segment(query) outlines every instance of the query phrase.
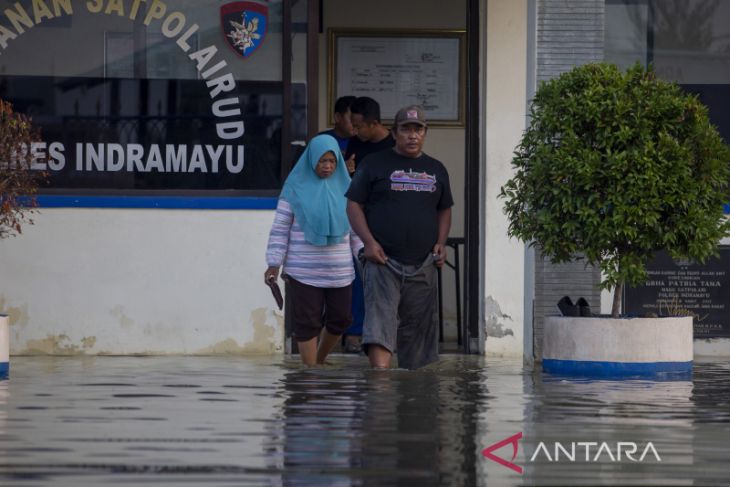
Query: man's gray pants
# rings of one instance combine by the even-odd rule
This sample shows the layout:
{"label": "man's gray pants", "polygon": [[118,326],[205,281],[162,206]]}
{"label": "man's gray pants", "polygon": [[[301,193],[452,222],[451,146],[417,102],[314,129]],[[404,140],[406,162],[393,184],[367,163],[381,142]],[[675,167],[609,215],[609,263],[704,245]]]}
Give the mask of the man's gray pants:
{"label": "man's gray pants", "polygon": [[367,261],[363,265],[363,282],[365,310],[363,338],[362,342],[367,352],[367,345],[377,344],[387,349],[392,353],[397,352],[398,366],[402,368],[413,369],[422,367],[438,360],[438,350],[439,344],[437,310],[437,270],[434,264],[434,259],[430,254],[421,265],[403,265],[390,258],[386,266]]}

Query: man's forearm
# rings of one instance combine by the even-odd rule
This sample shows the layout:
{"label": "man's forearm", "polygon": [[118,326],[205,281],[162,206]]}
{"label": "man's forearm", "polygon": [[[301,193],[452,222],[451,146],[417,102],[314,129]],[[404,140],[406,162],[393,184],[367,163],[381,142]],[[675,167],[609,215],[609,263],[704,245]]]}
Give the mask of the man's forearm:
{"label": "man's forearm", "polygon": [[449,234],[451,223],[452,211],[451,207],[443,210],[438,211],[437,215],[438,221],[438,239],[437,243],[441,245],[445,245]]}
{"label": "man's forearm", "polygon": [[347,213],[350,224],[355,233],[358,235],[365,245],[369,245],[375,242],[375,240],[369,228],[362,205],[349,199],[347,205]]}

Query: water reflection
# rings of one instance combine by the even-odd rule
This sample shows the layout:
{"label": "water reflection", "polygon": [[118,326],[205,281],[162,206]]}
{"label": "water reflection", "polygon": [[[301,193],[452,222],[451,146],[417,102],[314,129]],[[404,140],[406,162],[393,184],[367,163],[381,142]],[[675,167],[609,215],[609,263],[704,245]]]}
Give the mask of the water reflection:
{"label": "water reflection", "polygon": [[[629,485],[676,484],[723,485],[730,476],[726,439],[730,433],[730,365],[717,363],[697,363],[692,381],[598,381],[557,378],[523,368],[519,362],[485,360],[479,357],[446,356],[440,363],[420,371],[370,371],[363,357],[335,357],[333,367],[303,370],[295,359],[247,358],[16,358],[11,380],[0,384],[0,485],[140,485],[160,483],[195,485],[347,486],[516,485]],[[581,455],[559,461],[534,453],[542,442],[552,451],[556,441],[569,449],[572,442],[606,443],[615,455],[617,442],[654,445],[661,459],[613,461],[605,452],[596,462]],[[523,470],[521,475],[481,455],[485,447],[522,432],[514,464]],[[511,446],[493,452],[499,457],[511,462]]]}
{"label": "water reflection", "polygon": [[[555,379],[538,373],[531,376],[532,388],[540,393],[540,400],[528,403],[525,437],[525,458],[533,458],[540,442],[544,442],[554,459],[555,441],[570,449],[576,443],[575,461],[555,462],[545,455],[536,456],[535,462],[526,462],[526,475],[545,483],[559,482],[567,478],[578,484],[593,482],[598,477],[615,483],[650,482],[661,485],[672,484],[683,471],[691,478],[695,473],[685,468],[693,463],[692,439],[692,381],[653,381],[631,380],[620,381]],[[645,456],[644,462],[633,462],[624,455],[619,462],[617,449],[619,442],[637,444],[639,459],[649,441],[658,449],[660,462],[652,455]],[[605,441],[607,448],[596,456]]]}
{"label": "water reflection", "polygon": [[[8,433],[6,421],[7,415],[8,381],[6,380],[0,380],[0,444],[7,443],[12,439]],[[7,459],[0,450],[0,464],[5,463]]]}
{"label": "water reflection", "polygon": [[286,399],[282,407],[284,485],[474,485],[476,481],[474,465],[476,460],[475,423],[471,420],[483,394],[484,384],[480,379],[481,369],[465,370],[459,366],[459,359],[420,371],[371,371],[362,363],[359,370],[343,370],[329,369],[294,371],[286,374],[281,386]]}

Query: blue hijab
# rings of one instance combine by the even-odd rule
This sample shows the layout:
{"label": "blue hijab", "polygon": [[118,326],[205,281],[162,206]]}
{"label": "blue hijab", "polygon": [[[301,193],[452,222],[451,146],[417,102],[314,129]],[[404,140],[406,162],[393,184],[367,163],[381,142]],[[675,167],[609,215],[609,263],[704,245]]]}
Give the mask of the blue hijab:
{"label": "blue hijab", "polygon": [[[304,232],[305,239],[308,243],[319,246],[326,246],[339,243],[351,228],[346,213],[346,200],[345,195],[351,180],[337,141],[329,135],[318,135],[312,139],[300,157],[284,184],[280,197],[290,204],[297,222]],[[319,160],[325,153],[331,151],[335,154],[337,163],[334,173],[327,178],[322,179],[316,174],[315,169]]]}

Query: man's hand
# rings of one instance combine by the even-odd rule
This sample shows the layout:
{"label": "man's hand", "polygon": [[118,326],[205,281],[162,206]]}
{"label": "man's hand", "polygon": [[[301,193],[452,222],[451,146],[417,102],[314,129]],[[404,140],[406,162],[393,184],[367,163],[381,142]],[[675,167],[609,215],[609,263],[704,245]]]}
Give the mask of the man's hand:
{"label": "man's hand", "polygon": [[443,266],[447,256],[446,247],[442,244],[436,243],[433,248],[432,252],[435,258],[435,264],[438,268]]}
{"label": "man's hand", "polygon": [[272,281],[276,282],[278,278],[279,272],[279,267],[273,266],[269,266],[265,272],[265,282],[267,285]]}
{"label": "man's hand", "polygon": [[345,162],[349,173],[351,174],[355,172],[356,167],[355,160],[355,154],[353,153]]}
{"label": "man's hand", "polygon": [[452,211],[451,207],[438,211],[437,215],[438,221],[438,237],[437,242],[432,249],[432,253],[437,256],[438,256],[435,263],[438,268],[442,267],[446,259],[447,255],[445,246],[448,236],[451,223],[451,217]]}
{"label": "man's hand", "polygon": [[368,260],[375,263],[384,265],[387,261],[387,257],[383,249],[380,244],[373,240],[371,244],[365,244],[364,249],[364,257]]}

